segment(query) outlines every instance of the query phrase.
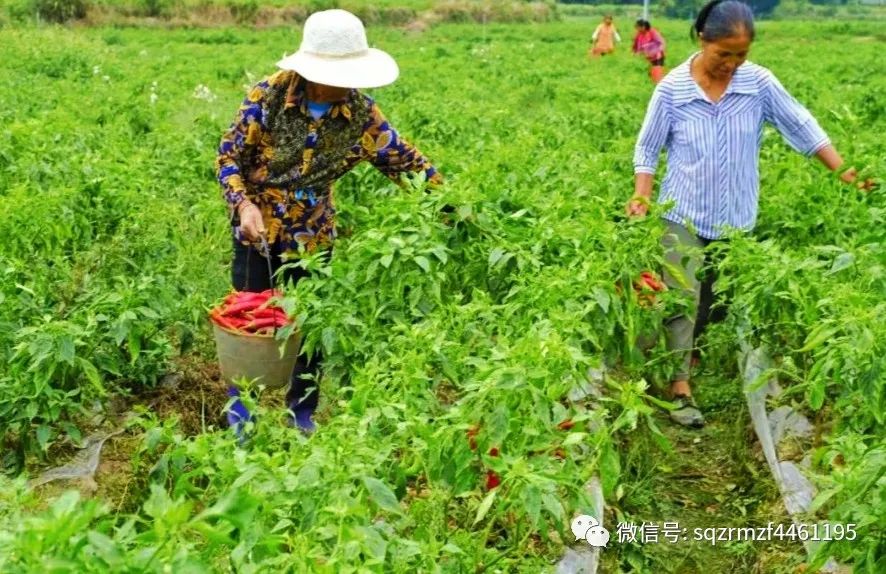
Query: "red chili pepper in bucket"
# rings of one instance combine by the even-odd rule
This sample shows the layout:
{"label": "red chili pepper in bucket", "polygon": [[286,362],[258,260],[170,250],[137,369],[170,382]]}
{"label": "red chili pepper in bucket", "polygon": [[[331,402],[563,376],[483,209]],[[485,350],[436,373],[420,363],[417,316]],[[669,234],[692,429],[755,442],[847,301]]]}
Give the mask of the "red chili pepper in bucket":
{"label": "red chili pepper in bucket", "polygon": [[245,335],[265,334],[292,323],[282,308],[270,303],[271,298],[282,295],[279,291],[269,289],[259,293],[251,292],[234,292],[225,297],[220,305],[209,311],[210,320],[223,328]]}

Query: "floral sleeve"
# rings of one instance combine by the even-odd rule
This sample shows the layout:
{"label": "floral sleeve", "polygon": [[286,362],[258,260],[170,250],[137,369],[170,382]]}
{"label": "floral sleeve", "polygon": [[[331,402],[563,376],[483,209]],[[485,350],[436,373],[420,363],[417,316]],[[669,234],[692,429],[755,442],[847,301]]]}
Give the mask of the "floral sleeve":
{"label": "floral sleeve", "polygon": [[373,104],[370,112],[371,116],[364,130],[361,143],[364,152],[368,160],[380,171],[385,175],[395,181],[399,181],[400,175],[407,172],[424,172],[428,181],[435,184],[442,183],[442,176],[424,155],[415,147],[407,141],[399,136],[398,132],[391,126],[377,105]]}
{"label": "floral sleeve", "polygon": [[263,132],[262,121],[262,102],[267,85],[265,81],[255,87],[244,100],[233,123],[223,136],[219,148],[216,163],[218,181],[223,189],[224,196],[229,205],[234,206],[244,198],[246,191],[242,174],[248,171],[249,163]]}

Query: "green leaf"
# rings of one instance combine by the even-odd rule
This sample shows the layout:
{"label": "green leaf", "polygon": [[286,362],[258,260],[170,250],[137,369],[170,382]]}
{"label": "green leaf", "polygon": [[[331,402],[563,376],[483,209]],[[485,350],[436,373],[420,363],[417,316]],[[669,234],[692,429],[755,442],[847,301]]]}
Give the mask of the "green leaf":
{"label": "green leaf", "polygon": [[451,554],[464,554],[464,551],[460,547],[455,544],[451,542],[446,544],[441,548],[441,552],[445,552]]}
{"label": "green leaf", "polygon": [[825,275],[829,276],[837,273],[853,265],[855,261],[855,258],[853,254],[849,252],[844,252],[835,258],[834,262],[831,268]]}
{"label": "green leaf", "polygon": [[79,428],[75,425],[69,422],[62,422],[61,427],[71,440],[75,443],[79,443],[82,439],[82,434]]}
{"label": "green leaf", "polygon": [[489,511],[495,499],[499,489],[492,489],[486,496],[478,508],[477,514],[473,523],[475,525],[482,521],[485,517]]}
{"label": "green leaf", "polygon": [[578,444],[584,441],[584,440],[588,433],[580,432],[576,432],[574,433],[570,433],[563,442],[562,444],[564,447]]}
{"label": "green leaf", "polygon": [[135,330],[130,330],[128,337],[128,347],[131,359],[130,362],[131,364],[135,364],[139,356],[141,349],[141,339],[139,335]]}
{"label": "green leaf", "polygon": [[684,268],[678,266],[666,261],[662,261],[662,266],[678,284],[678,285],[684,289],[691,290],[692,288]]}
{"label": "green leaf", "polygon": [[675,408],[674,404],[670,402],[662,400],[658,398],[648,394],[644,398],[648,401],[657,406],[666,410],[674,410]]}
{"label": "green leaf", "polygon": [[45,451],[48,447],[48,445],[51,435],[51,430],[49,426],[45,425],[39,425],[36,431],[36,437],[39,445],[41,449]]}
{"label": "green leaf", "polygon": [[673,453],[673,446],[667,437],[660,431],[654,419],[650,414],[644,415],[647,422],[647,425],[651,432],[654,440],[663,451],[667,453]]}
{"label": "green leaf", "polygon": [[812,350],[818,347],[833,336],[838,329],[833,327],[829,328],[824,324],[821,324],[810,332],[803,347],[798,350],[798,352],[804,353]]}
{"label": "green leaf", "polygon": [[614,447],[610,439],[605,441],[598,465],[601,483],[604,493],[604,497],[608,498],[612,496],[619,481],[620,477],[620,459],[618,451]]}
{"label": "green leaf", "polygon": [[608,293],[603,289],[597,286],[593,291],[594,299],[598,305],[604,313],[608,313],[610,304],[610,297]]}
{"label": "green leaf", "polygon": [[810,505],[809,512],[816,512],[829,500],[836,494],[843,490],[842,485],[818,493]]}
{"label": "green leaf", "polygon": [[423,256],[419,255],[414,257],[414,261],[426,272],[430,272],[430,263],[428,259]]}
{"label": "green leaf", "polygon": [[142,306],[137,308],[137,311],[144,317],[150,319],[158,319],[160,318],[158,313],[149,307]]}
{"label": "green leaf", "polygon": [[374,559],[383,562],[385,559],[387,548],[387,542],[381,534],[375,528],[366,526],[357,527],[363,536],[363,547],[367,550],[369,555]]}
{"label": "green leaf", "polygon": [[364,476],[362,480],[370,495],[370,498],[381,508],[390,512],[401,514],[402,510],[394,493],[385,483],[374,477]]}
{"label": "green leaf", "polygon": [[62,361],[70,365],[74,365],[75,351],[75,343],[73,337],[66,335],[61,337],[58,343],[58,351],[59,353],[58,358]]}
{"label": "green leaf", "polygon": [[322,343],[323,349],[325,353],[330,354],[334,351],[335,348],[336,338],[334,329],[331,327],[327,327],[323,329],[321,339],[322,337]]}
{"label": "green leaf", "polygon": [[104,392],[104,388],[102,384],[102,379],[96,367],[88,360],[82,357],[78,357],[77,361],[82,372],[95,389],[103,393]]}
{"label": "green leaf", "polygon": [[531,525],[536,528],[539,526],[539,522],[541,510],[541,493],[538,487],[530,484],[524,489],[523,504],[527,516],[530,520]]}
{"label": "green leaf", "polygon": [[387,254],[383,256],[382,256],[380,260],[381,265],[385,268],[389,268],[392,262],[393,258],[393,254]]}
{"label": "green leaf", "polygon": [[814,381],[809,384],[807,392],[807,398],[810,408],[817,411],[821,408],[824,402],[825,394],[825,385],[823,381]]}
{"label": "green leaf", "polygon": [[97,555],[102,559],[110,566],[118,565],[121,561],[123,556],[119,549],[113,540],[104,534],[91,529],[87,534],[87,537],[91,546]]}
{"label": "green leaf", "polygon": [[551,493],[546,493],[542,495],[542,506],[558,521],[563,521],[564,510],[561,502]]}

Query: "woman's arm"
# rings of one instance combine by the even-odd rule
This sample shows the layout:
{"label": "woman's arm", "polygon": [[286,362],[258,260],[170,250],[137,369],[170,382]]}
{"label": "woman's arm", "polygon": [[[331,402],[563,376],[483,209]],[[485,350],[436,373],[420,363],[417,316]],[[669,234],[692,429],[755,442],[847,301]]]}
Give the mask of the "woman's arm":
{"label": "woman's arm", "polygon": [[635,174],[635,180],[634,193],[627,206],[626,211],[629,216],[645,216],[651,199],[653,184],[653,174],[639,172]]}
{"label": "woman's arm", "polygon": [[254,241],[265,230],[260,211],[247,197],[242,175],[244,158],[248,157],[261,140],[263,134],[262,119],[262,102],[267,85],[263,82],[254,87],[242,103],[234,121],[222,137],[216,161],[217,178],[222,188],[224,197],[230,208],[232,216],[236,212],[240,219],[240,227],[235,231],[240,237]]}
{"label": "woman's arm", "polygon": [[[790,145],[797,151],[808,157],[816,154],[831,144],[829,138],[809,111],[786,91],[782,84],[771,73],[767,73],[764,82],[763,90],[764,98],[764,119],[774,125]],[[839,167],[839,163],[833,166],[833,170]],[[829,157],[830,160],[836,160],[837,158]]]}
{"label": "woman's arm", "polygon": [[[815,154],[819,161],[827,167],[831,172],[838,173],[844,165],[844,160],[833,145],[829,144],[822,148]],[[838,174],[841,181],[848,184],[857,183],[858,188],[866,191],[870,191],[876,187],[874,180],[870,178],[856,182],[858,173],[855,167],[850,167]]]}
{"label": "woman's arm", "polygon": [[[770,73],[766,79],[766,94],[764,112],[764,118],[775,126],[793,148],[807,156],[815,156],[829,170],[836,173],[845,165],[843,159],[819,124],[807,109],[788,93],[781,83]],[[840,179],[846,183],[854,183],[857,177],[856,168],[850,168],[840,173]],[[869,189],[873,186],[872,180],[858,183],[860,188]]]}
{"label": "woman's arm", "polygon": [[653,181],[662,148],[666,145],[670,131],[671,125],[666,98],[663,88],[659,85],[654,91],[648,106],[646,116],[637,141],[633,158],[635,175],[634,193],[626,208],[628,215],[645,215],[648,209],[648,205],[652,194]]}
{"label": "woman's arm", "polygon": [[442,175],[418,149],[407,141],[399,136],[398,132],[388,122],[377,105],[373,104],[371,112],[371,118],[364,131],[361,144],[366,158],[381,172],[394,181],[399,182],[401,174],[409,172],[424,172],[428,181],[434,184],[442,183]]}
{"label": "woman's arm", "polygon": [[657,43],[658,47],[658,52],[661,53],[665,52],[666,43],[664,38],[658,30],[653,29],[653,35]]}
{"label": "woman's arm", "polygon": [[262,122],[262,107],[261,103],[264,95],[264,87],[259,83],[249,94],[240,105],[237,115],[230,127],[223,135],[219,147],[216,162],[217,178],[223,190],[225,198],[232,208],[236,206],[245,199],[245,188],[241,172],[244,167],[243,160],[260,141],[263,133]]}

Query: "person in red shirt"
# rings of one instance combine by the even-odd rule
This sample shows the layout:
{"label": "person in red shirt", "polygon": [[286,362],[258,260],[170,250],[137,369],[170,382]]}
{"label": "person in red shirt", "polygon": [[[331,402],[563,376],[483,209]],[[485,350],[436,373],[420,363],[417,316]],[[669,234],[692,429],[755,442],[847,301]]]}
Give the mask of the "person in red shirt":
{"label": "person in red shirt", "polygon": [[635,26],[636,32],[633,44],[633,53],[644,56],[650,62],[650,77],[654,83],[658,83],[664,76],[665,51],[665,41],[660,32],[651,26],[650,22],[644,19],[638,19]]}

